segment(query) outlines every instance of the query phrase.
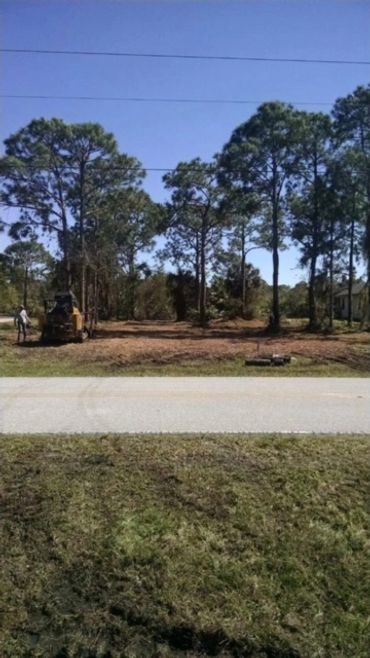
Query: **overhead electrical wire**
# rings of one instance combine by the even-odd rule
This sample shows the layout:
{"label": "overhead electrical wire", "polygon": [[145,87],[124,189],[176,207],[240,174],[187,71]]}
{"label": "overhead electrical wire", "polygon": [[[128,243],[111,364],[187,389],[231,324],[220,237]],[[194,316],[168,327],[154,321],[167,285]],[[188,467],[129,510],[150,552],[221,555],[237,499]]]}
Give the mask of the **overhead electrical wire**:
{"label": "overhead electrical wire", "polygon": [[[106,172],[127,172],[136,171],[145,173],[148,172],[157,172],[161,173],[166,172],[176,172],[180,173],[183,171],[197,173],[202,173],[204,168],[196,167],[188,167],[186,162],[180,162],[178,166],[174,167],[146,167],[140,163],[135,166],[116,166],[118,165],[109,166],[108,162],[104,160],[98,164],[107,164]],[[77,166],[66,165],[68,166],[61,166],[61,170],[58,172],[62,175],[71,174],[80,170]],[[30,172],[42,173],[42,167],[43,163],[39,164],[27,164],[23,169]],[[295,173],[298,174],[311,173],[312,170],[308,167],[299,166]],[[323,164],[317,171],[317,176],[323,176],[329,171]],[[243,169],[230,168],[227,172],[235,174],[241,174]],[[354,173],[364,173],[361,169],[354,168],[350,170]],[[92,168],[95,164],[93,160],[92,162],[88,164],[88,168]],[[212,163],[206,163],[211,167],[216,166]],[[47,163],[45,163],[45,171],[47,168]],[[16,169],[15,164],[12,168]],[[266,170],[270,170],[269,166]]]}
{"label": "overhead electrical wire", "polygon": [[[35,94],[0,94],[0,98],[15,99],[54,100],[102,101],[115,102],[171,103],[174,104],[178,103],[191,104],[229,104],[242,105],[246,104],[257,105],[267,102],[262,100],[240,99],[230,99],[182,98],[160,97],[125,97],[103,96],[87,96]],[[295,105],[306,105],[315,106],[319,105],[326,106],[333,105],[334,102],[324,101],[281,101],[285,103]]]}
{"label": "overhead electrical wire", "polygon": [[30,54],[53,55],[82,56],[94,56],[113,57],[136,58],[169,59],[208,61],[253,62],[287,63],[335,65],[370,65],[370,60],[356,60],[301,58],[275,57],[243,56],[225,55],[176,54],[162,53],[129,52],[113,51],[68,50],[48,49],[16,48],[1,48],[0,52],[11,54]]}

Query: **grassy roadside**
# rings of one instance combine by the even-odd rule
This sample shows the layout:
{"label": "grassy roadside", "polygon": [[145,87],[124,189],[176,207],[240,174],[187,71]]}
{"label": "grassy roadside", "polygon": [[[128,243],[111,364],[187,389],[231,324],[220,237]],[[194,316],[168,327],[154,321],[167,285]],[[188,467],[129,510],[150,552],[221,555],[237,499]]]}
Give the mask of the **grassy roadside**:
{"label": "grassy roadside", "polygon": [[15,344],[10,347],[6,346],[0,344],[0,376],[16,377],[51,376],[112,376],[109,367],[99,363],[78,363],[72,358],[62,358],[57,354],[53,354],[53,347],[47,348],[47,353],[43,352],[35,351],[30,352],[27,348]]}
{"label": "grassy roadside", "polygon": [[319,361],[306,357],[294,357],[293,361],[283,367],[269,367],[245,366],[245,358],[197,360],[166,364],[157,364],[145,363],[131,366],[121,370],[115,374],[130,376],[231,376],[246,377],[250,376],[269,377],[344,377],[370,377],[370,372],[353,367],[347,364],[333,361]]}
{"label": "grassy roadside", "polygon": [[3,566],[1,578],[1,624],[0,655],[6,658],[160,658],[205,656],[271,658],[367,658],[370,641],[369,607],[370,583],[370,515],[369,480],[370,437],[170,436],[0,437],[0,475],[2,507],[5,513],[0,543]]}
{"label": "grassy roadside", "polygon": [[30,354],[26,348],[15,346],[10,350],[0,345],[0,376],[47,376],[51,377],[60,376],[199,376],[249,376],[274,377],[287,376],[360,377],[370,377],[370,371],[357,368],[347,364],[331,360],[319,361],[305,357],[296,357],[293,362],[282,367],[267,367],[245,366],[245,358],[221,359],[217,358],[186,360],[179,360],[175,362],[154,363],[150,361],[129,365],[119,365],[101,361],[89,362],[77,361],[70,357],[61,357],[53,353],[53,347],[48,348],[47,355],[34,352]]}

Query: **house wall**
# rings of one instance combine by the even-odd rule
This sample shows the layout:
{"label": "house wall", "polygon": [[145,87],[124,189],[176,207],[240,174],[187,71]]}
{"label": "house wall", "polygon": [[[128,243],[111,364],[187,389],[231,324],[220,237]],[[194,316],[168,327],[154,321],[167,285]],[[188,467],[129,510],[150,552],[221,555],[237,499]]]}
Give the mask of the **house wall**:
{"label": "house wall", "polygon": [[[354,321],[361,321],[364,319],[365,307],[365,302],[363,294],[357,294],[352,296],[352,315]],[[336,316],[340,319],[346,320],[348,316],[348,296],[342,295],[336,299]]]}

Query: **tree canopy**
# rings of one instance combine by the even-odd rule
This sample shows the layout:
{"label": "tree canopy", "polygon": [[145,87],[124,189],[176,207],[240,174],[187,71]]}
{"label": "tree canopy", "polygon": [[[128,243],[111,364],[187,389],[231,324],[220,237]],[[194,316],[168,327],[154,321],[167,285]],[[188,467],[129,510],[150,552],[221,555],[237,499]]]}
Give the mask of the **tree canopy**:
{"label": "tree canopy", "polygon": [[[269,323],[271,331],[280,331],[281,313],[293,305],[303,291],[303,283],[289,297],[279,283],[279,268],[282,251],[294,244],[300,251],[299,265],[306,273],[305,298],[296,308],[307,309],[310,329],[319,328],[324,321],[333,326],[335,290],[345,284],[349,295],[348,324],[353,321],[351,301],[359,263],[366,262],[368,291],[370,282],[370,84],[336,101],[331,114],[299,111],[279,101],[265,102],[244,122],[235,128],[220,153],[208,162],[198,157],[180,163],[163,176],[165,202],[156,204],[143,189],[145,170],[135,156],[120,152],[115,136],[96,123],[69,124],[60,119],[35,119],[5,140],[5,154],[0,159],[0,196],[2,206],[10,210],[11,221],[0,218],[0,230],[7,230],[12,242],[0,257],[0,290],[8,308],[16,297],[28,303],[52,290],[69,288],[78,296],[82,311],[91,311],[94,317],[154,317],[157,302],[160,316],[195,317],[204,325],[213,313],[234,313],[249,317],[257,308],[266,310],[266,300],[270,294]],[[271,252],[273,270],[271,290],[253,265],[254,250],[264,248]],[[264,303],[257,302],[258,290],[264,295]]]}

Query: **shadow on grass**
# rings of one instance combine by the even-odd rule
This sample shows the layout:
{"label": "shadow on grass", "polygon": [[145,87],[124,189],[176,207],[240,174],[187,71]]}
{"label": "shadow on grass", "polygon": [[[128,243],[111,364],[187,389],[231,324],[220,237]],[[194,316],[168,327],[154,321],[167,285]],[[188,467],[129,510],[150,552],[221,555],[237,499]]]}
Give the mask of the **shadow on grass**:
{"label": "shadow on grass", "polygon": [[268,329],[258,328],[247,328],[223,329],[208,327],[194,327],[190,325],[185,329],[176,331],[170,328],[161,327],[155,328],[146,328],[138,322],[128,328],[116,329],[98,329],[94,337],[97,340],[102,340],[116,338],[135,338],[165,340],[182,340],[201,341],[205,339],[212,340],[226,339],[231,339],[243,341],[248,338],[269,338],[274,339],[283,336],[288,336],[294,333],[292,330],[283,330],[279,333],[271,333]]}
{"label": "shadow on grass", "polygon": [[33,348],[56,348],[69,343],[66,341],[53,341],[43,342],[40,340],[28,340],[18,343],[14,341],[14,346],[24,349]]}
{"label": "shadow on grass", "polygon": [[282,329],[279,333],[271,332],[267,329],[256,328],[228,329],[196,328],[191,327],[182,331],[165,330],[163,327],[158,330],[154,329],[99,329],[94,336],[94,340],[121,339],[136,339],[168,340],[170,341],[185,340],[197,342],[207,340],[232,340],[242,342],[249,339],[256,340],[260,339],[269,342],[283,339],[306,340],[312,339],[327,342],[339,341],[342,335],[334,334],[315,333],[302,329]]}

